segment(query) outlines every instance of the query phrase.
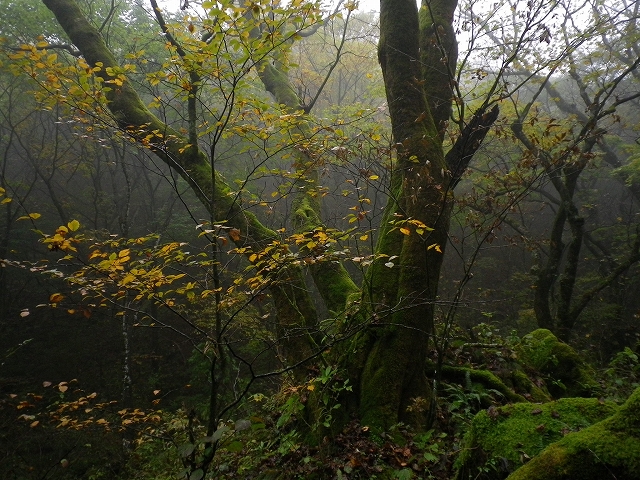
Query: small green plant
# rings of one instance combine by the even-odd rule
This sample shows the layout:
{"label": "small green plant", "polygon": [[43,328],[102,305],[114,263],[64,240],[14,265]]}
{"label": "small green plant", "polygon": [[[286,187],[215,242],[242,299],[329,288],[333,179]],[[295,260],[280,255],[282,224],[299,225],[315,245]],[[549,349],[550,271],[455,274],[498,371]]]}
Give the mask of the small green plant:
{"label": "small green plant", "polygon": [[454,384],[446,384],[442,386],[445,392],[444,398],[449,407],[450,412],[454,423],[468,424],[476,413],[486,406],[497,403],[499,399],[505,397],[502,393],[494,389],[486,389],[481,385],[472,382],[468,371],[465,376],[465,385],[461,386]]}
{"label": "small green plant", "polygon": [[434,430],[430,430],[426,432],[418,435],[414,438],[414,443],[419,450],[423,452],[423,457],[425,461],[432,463],[439,461],[440,457],[446,452],[446,448],[444,444],[444,440],[447,436],[447,433],[441,432],[436,434]]}
{"label": "small green plant", "polygon": [[640,384],[640,359],[637,353],[627,346],[623,350],[614,355],[607,368],[604,373],[604,387],[609,397],[616,401],[624,401]]}

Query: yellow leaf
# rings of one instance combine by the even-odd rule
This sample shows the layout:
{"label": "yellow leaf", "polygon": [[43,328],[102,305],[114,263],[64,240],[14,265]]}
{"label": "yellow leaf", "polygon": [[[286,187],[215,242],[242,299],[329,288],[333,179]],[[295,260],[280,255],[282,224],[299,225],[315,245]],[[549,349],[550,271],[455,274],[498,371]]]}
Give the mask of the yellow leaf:
{"label": "yellow leaf", "polygon": [[63,300],[64,298],[65,297],[61,294],[59,293],[55,293],[51,295],[50,296],[50,300],[49,298],[50,303],[57,303]]}
{"label": "yellow leaf", "polygon": [[410,230],[406,228],[403,227],[399,229],[401,233],[408,236],[409,234],[410,236]]}
{"label": "yellow leaf", "polygon": [[314,391],[315,389],[315,385],[311,384],[306,387],[308,391]]}
{"label": "yellow leaf", "polygon": [[80,223],[76,220],[71,220],[67,225],[70,231],[76,231],[80,227]]}
{"label": "yellow leaf", "polygon": [[368,234],[365,234],[359,237],[361,241],[366,241],[368,238]]}
{"label": "yellow leaf", "polygon": [[371,181],[379,179],[379,176],[377,175],[371,175],[370,177],[369,175],[369,180],[373,180]]}
{"label": "yellow leaf", "polygon": [[0,203],[1,204],[6,204],[11,202],[13,200],[10,198],[4,198]]}
{"label": "yellow leaf", "polygon": [[18,221],[32,219],[34,220],[39,218],[42,215],[38,213],[30,213],[30,214],[23,216],[20,217],[16,219]]}
{"label": "yellow leaf", "polygon": [[31,428],[33,428],[37,426],[40,422],[37,420],[35,421],[33,421],[30,425]]}

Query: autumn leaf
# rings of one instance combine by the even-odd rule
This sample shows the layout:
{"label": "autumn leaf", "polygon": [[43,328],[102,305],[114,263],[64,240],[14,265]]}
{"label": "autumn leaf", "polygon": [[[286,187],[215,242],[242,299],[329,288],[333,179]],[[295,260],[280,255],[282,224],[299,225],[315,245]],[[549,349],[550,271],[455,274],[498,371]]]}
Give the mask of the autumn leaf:
{"label": "autumn leaf", "polygon": [[431,250],[433,249],[437,251],[438,253],[442,253],[441,247],[437,244],[433,244],[429,246],[428,245],[427,250]]}
{"label": "autumn leaf", "polygon": [[76,220],[69,221],[67,225],[70,231],[76,231],[80,227],[80,223]]}
{"label": "autumn leaf", "polygon": [[240,235],[241,233],[239,229],[238,229],[233,228],[229,230],[229,237],[234,241],[239,241],[241,237]]}
{"label": "autumn leaf", "polygon": [[17,218],[17,221],[30,219],[34,220],[40,218],[41,216],[41,214],[37,213],[29,213],[28,215]]}
{"label": "autumn leaf", "polygon": [[408,236],[409,234],[410,236],[410,230],[406,228],[403,227],[399,229],[401,233]]}
{"label": "autumn leaf", "polygon": [[63,300],[64,298],[65,297],[61,294],[59,293],[55,293],[51,295],[50,296],[49,302],[52,303],[57,303]]}

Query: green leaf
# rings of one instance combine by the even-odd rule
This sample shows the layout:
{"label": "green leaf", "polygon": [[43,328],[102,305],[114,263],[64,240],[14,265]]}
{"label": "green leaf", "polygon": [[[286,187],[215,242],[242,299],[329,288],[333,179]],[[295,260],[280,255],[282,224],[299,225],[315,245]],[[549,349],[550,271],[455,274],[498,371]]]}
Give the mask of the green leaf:
{"label": "green leaf", "polygon": [[223,426],[219,428],[209,437],[205,437],[200,440],[200,443],[213,443],[217,442],[221,438],[224,433],[230,431],[230,428],[226,426]]}
{"label": "green leaf", "polygon": [[437,457],[433,454],[429,452],[425,452],[424,455],[425,460],[430,461],[428,462],[433,462],[437,461],[438,457]]}
{"label": "green leaf", "polygon": [[401,470],[394,473],[394,477],[399,480],[410,480],[413,476],[413,472],[409,469],[406,468]]}
{"label": "green leaf", "polygon": [[195,449],[195,445],[194,445],[190,443],[186,443],[178,447],[178,450],[181,457],[185,458],[191,455]]}
{"label": "green leaf", "polygon": [[229,444],[226,447],[227,450],[232,453],[237,453],[243,450],[244,446],[243,442],[239,441],[234,441]]}
{"label": "green leaf", "polygon": [[200,480],[204,477],[204,473],[202,469],[198,469],[196,470],[190,474],[189,479],[190,480]]}

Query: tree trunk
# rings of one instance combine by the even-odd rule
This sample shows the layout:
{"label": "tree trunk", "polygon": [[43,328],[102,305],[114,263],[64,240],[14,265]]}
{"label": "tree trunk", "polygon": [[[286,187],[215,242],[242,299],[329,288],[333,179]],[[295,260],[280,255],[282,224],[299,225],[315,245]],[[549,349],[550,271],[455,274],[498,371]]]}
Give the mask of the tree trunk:
{"label": "tree trunk", "polygon": [[[416,3],[412,0],[381,0],[379,59],[381,64],[397,152],[397,161],[394,171],[392,199],[387,206],[375,254],[382,256],[374,262],[366,277],[364,299],[374,324],[362,341],[363,352],[362,371],[359,380],[359,408],[362,422],[385,429],[398,421],[412,421],[412,416],[407,409],[414,399],[430,400],[431,395],[425,372],[425,362],[433,329],[434,309],[443,254],[446,243],[453,196],[448,190],[451,178],[444,156],[442,142],[424,92],[423,72],[420,66],[420,30]],[[432,8],[439,6],[455,7],[455,1],[431,2]],[[439,99],[450,108],[451,98]],[[388,260],[397,255],[397,262]]]}

